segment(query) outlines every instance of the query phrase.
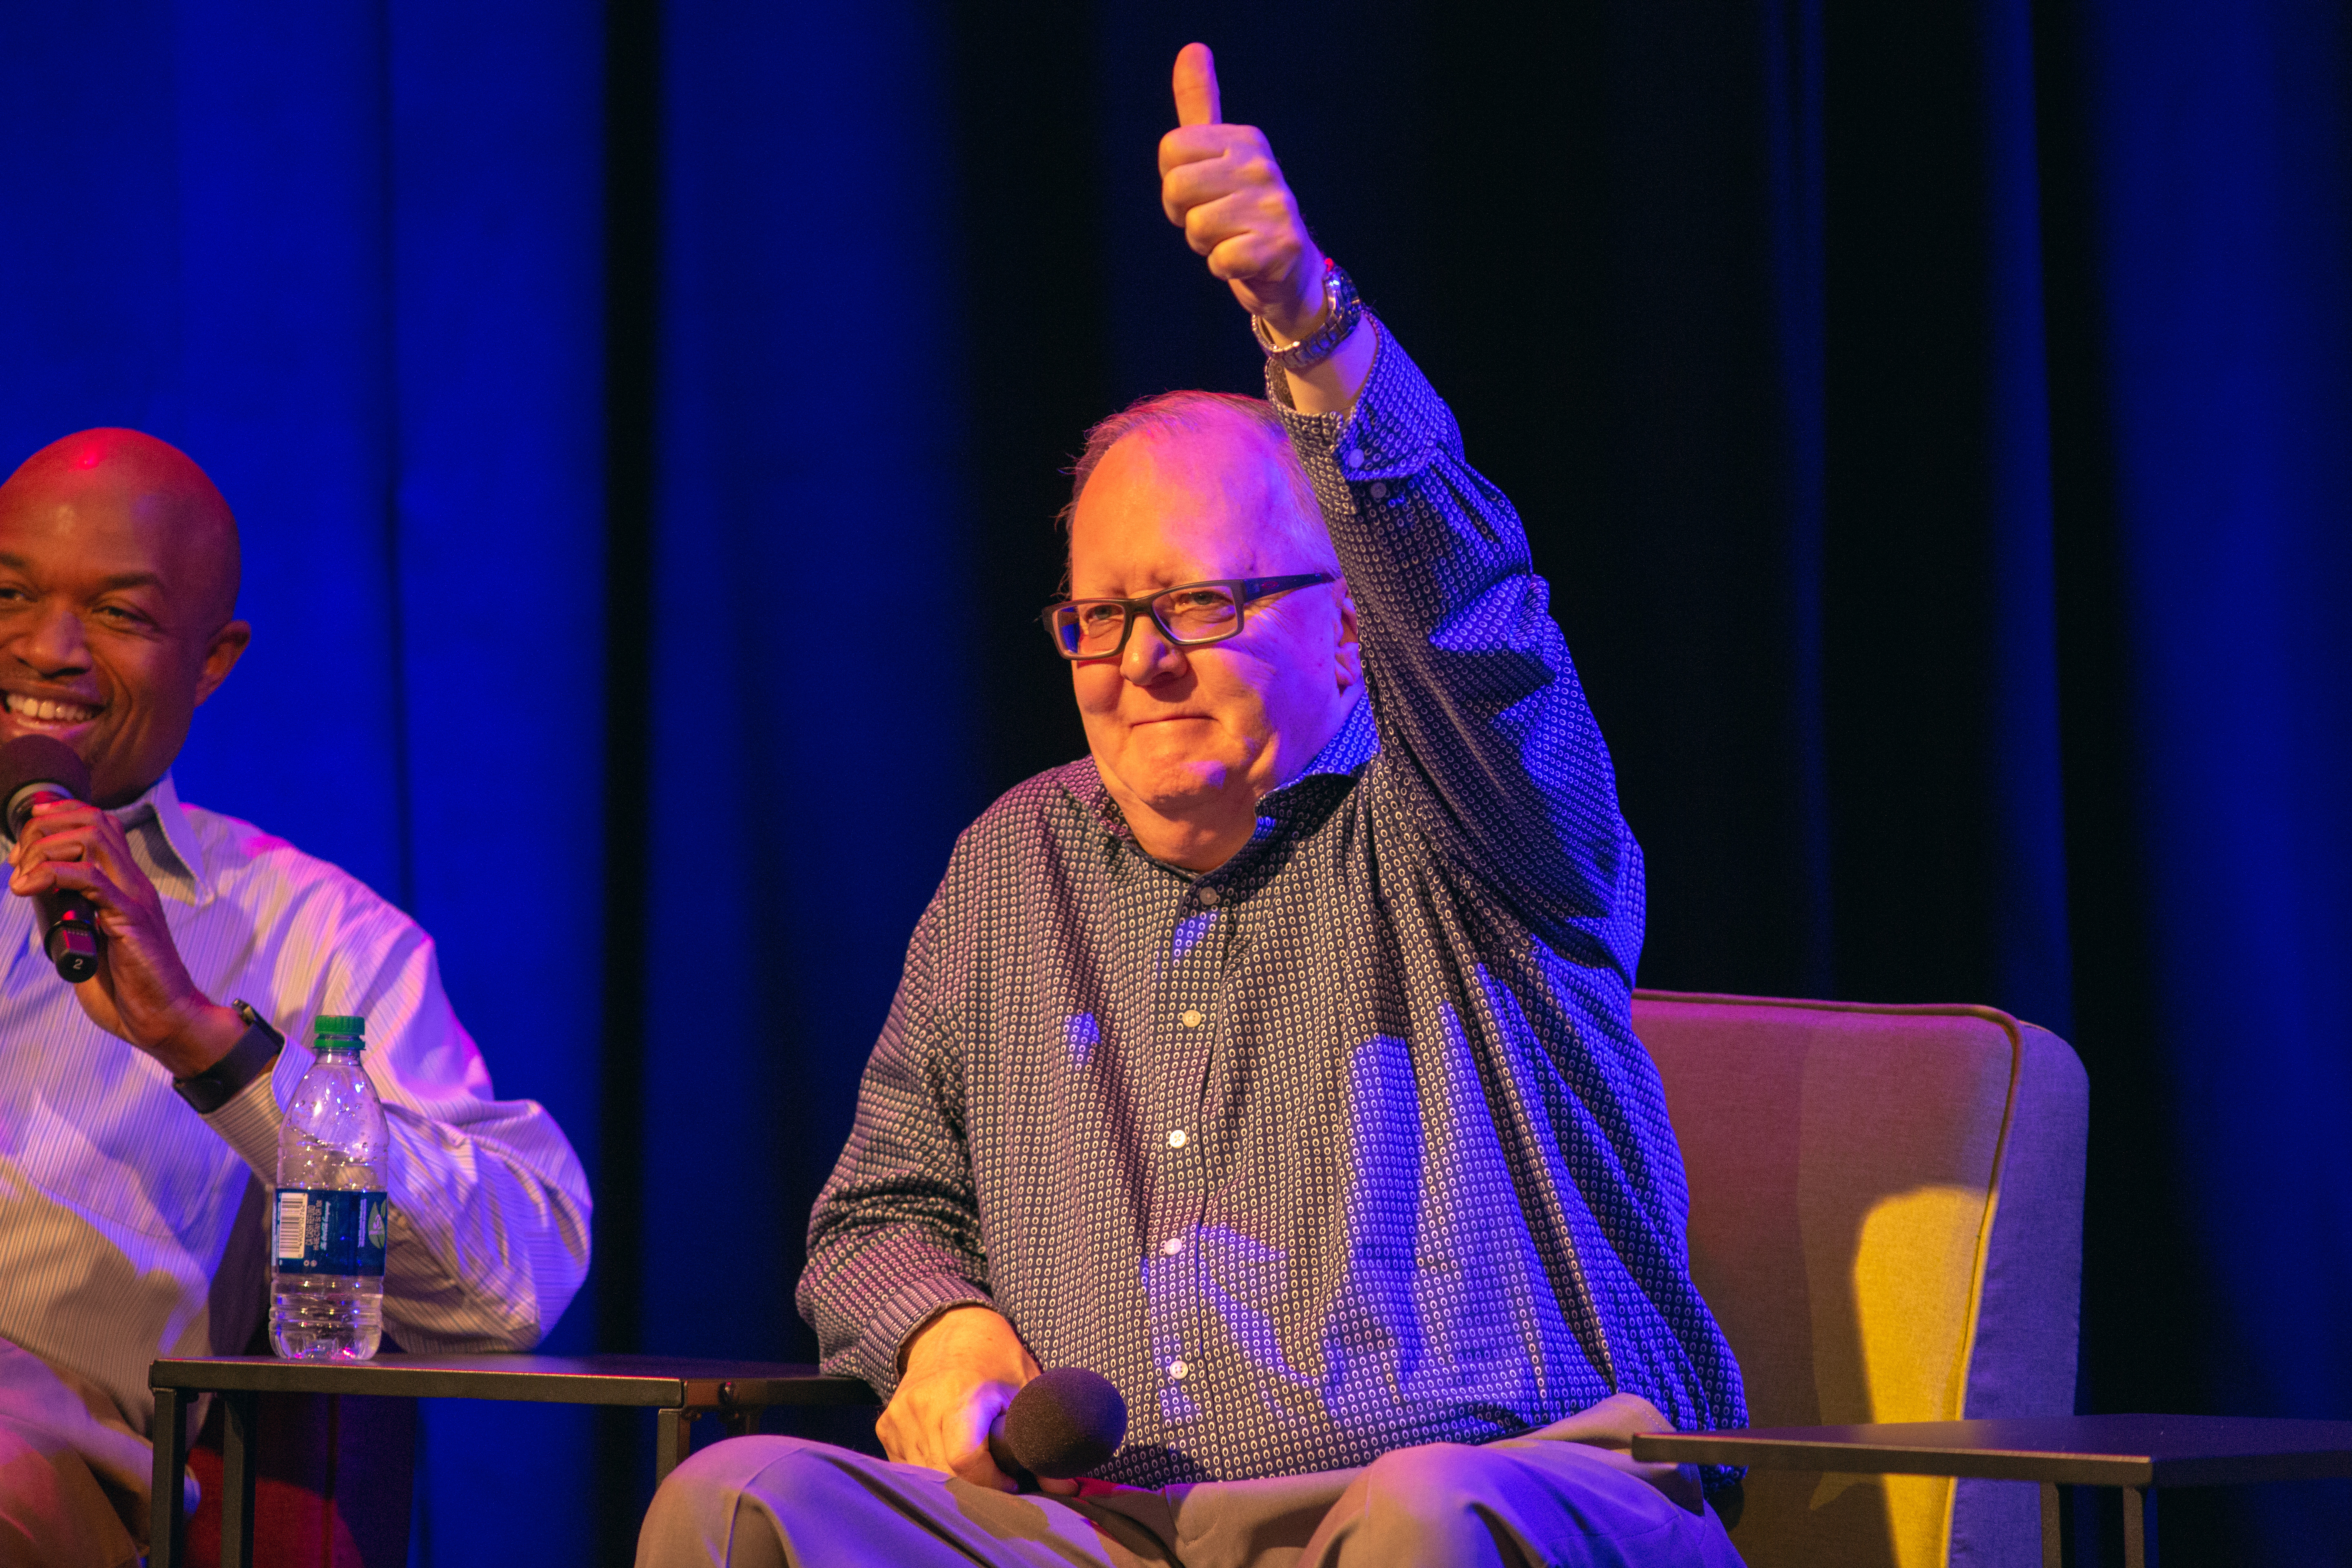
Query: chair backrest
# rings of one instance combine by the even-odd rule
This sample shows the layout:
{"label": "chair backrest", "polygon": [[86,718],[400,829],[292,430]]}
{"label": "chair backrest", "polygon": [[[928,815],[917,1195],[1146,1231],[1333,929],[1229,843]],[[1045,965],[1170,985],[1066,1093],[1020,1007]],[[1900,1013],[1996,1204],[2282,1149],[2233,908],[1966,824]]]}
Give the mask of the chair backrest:
{"label": "chair backrest", "polygon": [[[2088,1082],[2074,1052],[2055,1036],[1988,1007],[1900,1006],[1640,992],[1633,1012],[1637,1031],[1658,1065],[1690,1180],[1692,1272],[1739,1358],[1754,1426],[2071,1414],[2075,1372]],[[1752,1568],[1914,1568],[2038,1561],[2039,1491],[2023,1484],[1752,1470],[1734,1539]]]}

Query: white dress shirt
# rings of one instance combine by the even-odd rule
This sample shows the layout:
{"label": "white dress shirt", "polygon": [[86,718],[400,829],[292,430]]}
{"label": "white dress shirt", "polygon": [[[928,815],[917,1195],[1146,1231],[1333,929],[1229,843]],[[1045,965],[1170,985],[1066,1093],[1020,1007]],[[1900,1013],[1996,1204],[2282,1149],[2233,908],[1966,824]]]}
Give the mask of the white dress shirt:
{"label": "white dress shirt", "polygon": [[[0,894],[0,1338],[115,1404],[127,1432],[144,1435],[152,1420],[147,1366],[155,1357],[243,1352],[266,1307],[264,1194],[273,1184],[281,1110],[311,1061],[310,1025],[321,1013],[365,1016],[364,1065],[383,1102],[392,1138],[389,1178],[392,1215],[383,1307],[386,1331],[410,1352],[524,1351],[539,1342],[581,1287],[589,1262],[591,1201],[583,1171],[561,1129],[537,1102],[496,1100],[484,1060],[444,995],[432,942],[412,920],[348,874],[234,818],[181,804],[169,775],[120,812],[133,855],[162,894],[169,926],[194,983],[217,1003],[244,998],[288,1037],[276,1066],[209,1117],[185,1104],[158,1061],[94,1026],[41,952],[31,900]],[[98,1468],[119,1469],[122,1455],[84,1451]]]}

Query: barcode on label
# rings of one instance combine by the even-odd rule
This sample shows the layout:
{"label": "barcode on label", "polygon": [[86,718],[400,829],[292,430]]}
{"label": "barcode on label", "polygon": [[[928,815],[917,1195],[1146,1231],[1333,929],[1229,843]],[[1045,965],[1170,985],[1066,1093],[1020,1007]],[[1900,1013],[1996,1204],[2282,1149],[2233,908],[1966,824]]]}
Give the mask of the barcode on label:
{"label": "barcode on label", "polygon": [[305,1257],[308,1226],[309,1194],[299,1191],[282,1191],[278,1194],[277,1233],[276,1254],[281,1259],[300,1259]]}

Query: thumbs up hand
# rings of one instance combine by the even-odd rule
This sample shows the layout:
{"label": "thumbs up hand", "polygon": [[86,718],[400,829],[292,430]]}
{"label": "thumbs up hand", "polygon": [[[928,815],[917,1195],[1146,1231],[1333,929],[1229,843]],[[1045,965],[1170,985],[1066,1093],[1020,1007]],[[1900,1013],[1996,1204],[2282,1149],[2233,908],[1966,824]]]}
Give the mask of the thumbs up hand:
{"label": "thumbs up hand", "polygon": [[1179,52],[1172,75],[1179,124],[1159,144],[1163,209],[1215,276],[1228,282],[1237,300],[1286,342],[1312,334],[1324,312],[1323,258],[1306,229],[1290,190],[1263,133],[1255,127],[1223,124],[1213,58],[1206,45],[1192,42]]}

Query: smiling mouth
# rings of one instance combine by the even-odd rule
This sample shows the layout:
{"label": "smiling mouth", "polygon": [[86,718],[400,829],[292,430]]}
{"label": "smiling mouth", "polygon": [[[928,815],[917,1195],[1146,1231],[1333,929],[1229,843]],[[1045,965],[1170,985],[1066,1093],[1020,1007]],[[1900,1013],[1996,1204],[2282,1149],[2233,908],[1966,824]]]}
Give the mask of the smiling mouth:
{"label": "smiling mouth", "polygon": [[98,717],[102,709],[75,702],[9,692],[5,694],[5,709],[11,716],[35,726],[66,728],[88,722]]}

